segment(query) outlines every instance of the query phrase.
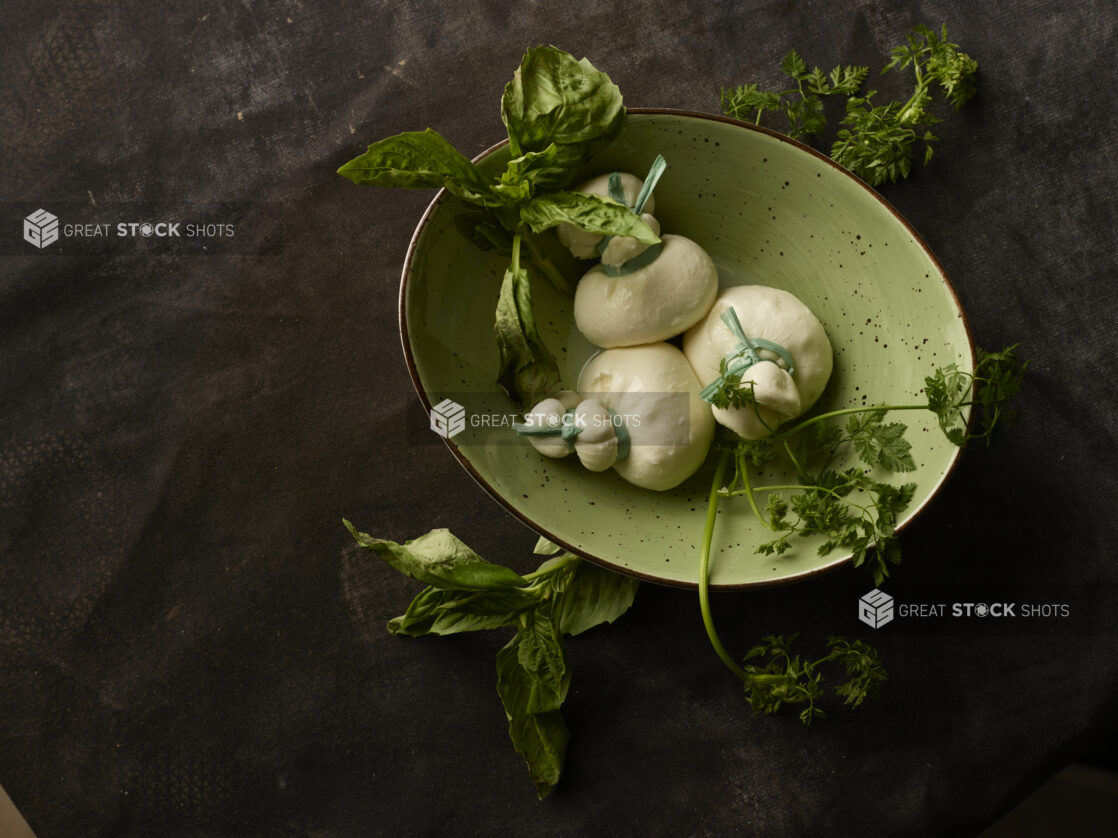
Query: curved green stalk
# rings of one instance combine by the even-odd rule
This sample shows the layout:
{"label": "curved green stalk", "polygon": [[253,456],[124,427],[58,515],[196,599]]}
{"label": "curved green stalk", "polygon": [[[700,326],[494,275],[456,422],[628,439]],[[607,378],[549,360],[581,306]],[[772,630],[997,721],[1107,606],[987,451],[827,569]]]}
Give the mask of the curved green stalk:
{"label": "curved green stalk", "polygon": [[803,474],[804,470],[798,459],[797,459],[787,436],[783,436],[783,444],[785,451],[797,474]]}
{"label": "curved green stalk", "polygon": [[872,413],[877,411],[922,410],[928,410],[928,403],[922,404],[888,405],[882,405],[841,409],[819,414],[803,421],[786,430],[781,431],[781,436],[786,438],[793,436],[811,425],[840,416],[862,413]]}
{"label": "curved green stalk", "polygon": [[520,232],[516,232],[513,237],[511,247],[511,271],[515,274],[519,273],[520,269],[520,250],[523,237]]}
{"label": "curved green stalk", "polygon": [[[831,496],[851,507],[868,515],[873,507],[856,503],[850,499],[849,495],[844,495],[826,486],[792,484],[780,485],[757,486],[756,492],[804,491],[811,491],[822,492]],[[751,488],[745,492],[755,512],[758,508],[754,501],[753,491]],[[771,524],[758,512],[757,517],[770,529],[774,529]]]}
{"label": "curved green stalk", "polygon": [[[772,523],[763,515],[757,503],[753,487],[749,477],[749,471],[744,461],[744,457],[739,457],[737,464],[737,472],[741,479],[743,487],[742,491],[745,493],[750,506],[755,516],[769,529],[773,529]],[[730,492],[731,496],[736,493]],[[766,488],[762,486],[762,491]]]}
{"label": "curved green stalk", "polygon": [[708,508],[701,547],[698,579],[700,606],[704,626],[712,646],[725,665],[740,679],[745,680],[747,676],[746,672],[736,663],[723,646],[714,627],[710,609],[709,596],[709,575],[710,553],[716,519],[719,493],[731,454],[727,450],[721,454],[717,463],[708,502]]}

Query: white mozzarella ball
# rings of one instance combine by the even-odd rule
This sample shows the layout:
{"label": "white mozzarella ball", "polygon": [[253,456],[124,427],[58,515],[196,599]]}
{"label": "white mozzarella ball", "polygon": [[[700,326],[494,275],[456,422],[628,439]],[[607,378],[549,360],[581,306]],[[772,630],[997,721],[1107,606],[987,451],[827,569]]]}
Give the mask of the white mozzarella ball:
{"label": "white mozzarella ball", "polygon": [[758,350],[764,360],[743,372],[743,381],[753,380],[758,409],[748,406],[725,410],[715,409],[716,419],[746,438],[761,438],[770,434],[778,425],[807,411],[822,394],[833,369],[832,348],[820,321],[803,302],[787,291],[760,285],[730,287],[719,296],[704,319],[684,334],[683,351],[704,386],[718,378],[721,360],[739,346],[739,340],[721,318],[726,309],[733,308],[746,336],[771,341],[786,349],[793,362],[793,372],[788,376],[784,361],[768,350]]}
{"label": "white mozzarella ball", "polygon": [[662,341],[681,333],[702,319],[713,303],[718,291],[718,275],[713,261],[703,248],[686,237],[670,234],[662,236],[662,249],[656,260],[626,275],[610,276],[600,264],[587,272],[580,281],[575,293],[574,310],[576,324],[585,337],[596,345],[607,348],[631,346]]}
{"label": "white mozzarella ball", "polygon": [[696,471],[705,459],[712,439],[715,425],[709,406],[699,396],[701,385],[680,350],[666,342],[647,345],[608,349],[599,353],[588,362],[580,375],[578,390],[588,397],[594,396],[623,421],[630,438],[629,455],[612,466],[622,478],[638,486],[655,490],[667,490],[679,485]]}

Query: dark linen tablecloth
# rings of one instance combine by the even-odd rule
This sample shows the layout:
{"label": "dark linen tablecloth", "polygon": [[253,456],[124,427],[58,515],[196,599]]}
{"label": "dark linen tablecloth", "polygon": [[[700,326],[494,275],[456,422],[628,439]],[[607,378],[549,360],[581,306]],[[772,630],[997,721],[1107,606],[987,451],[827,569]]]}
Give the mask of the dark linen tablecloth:
{"label": "dark linen tablecloth", "polygon": [[[1118,101],[1114,53],[1118,17],[1111,2],[688,2],[254,2],[5,2],[0,9],[2,204],[0,307],[0,782],[40,836],[973,835],[1114,728],[1118,694],[1116,473]],[[1066,615],[1028,619],[905,618],[876,631],[858,622],[854,606],[872,583],[851,567],[794,586],[712,597],[723,639],[741,653],[763,634],[798,631],[809,647],[834,632],[875,642],[892,675],[881,701],[804,728],[792,714],[757,718],[706,642],[694,591],[645,584],[624,618],[569,642],[574,678],[564,714],[573,733],[564,781],[541,803],[511,742],[495,691],[494,657],[504,633],[408,641],[384,630],[419,587],[356,549],[339,521],[400,541],[444,525],[489,559],[531,570],[534,535],[479,488],[438,440],[414,433],[426,421],[400,352],[396,292],[409,238],[432,193],[355,188],[334,171],[369,142],[400,131],[435,127],[468,156],[502,138],[498,97],[527,46],[552,42],[610,73],[629,105],[719,112],[719,88],[749,81],[780,85],[779,60],[793,46],[812,64],[883,64],[910,25],[941,25],[981,64],[979,97],[937,127],[941,151],[930,167],[880,191],[920,232],[950,275],[981,347],[1018,343],[1031,362],[1016,424],[990,447],[969,449],[943,494],[904,534],[905,561],[885,587],[900,602],[1005,602],[1066,606]],[[23,219],[41,209],[86,231],[38,249],[23,239]],[[199,236],[96,236],[97,224],[146,221],[204,225]],[[898,82],[870,79],[886,96]]]}

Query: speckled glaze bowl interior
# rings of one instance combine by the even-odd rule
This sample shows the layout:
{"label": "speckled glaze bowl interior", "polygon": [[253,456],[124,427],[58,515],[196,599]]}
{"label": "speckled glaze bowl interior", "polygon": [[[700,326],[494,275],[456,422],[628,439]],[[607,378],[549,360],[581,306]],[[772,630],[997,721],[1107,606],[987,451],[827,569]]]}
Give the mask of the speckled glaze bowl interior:
{"label": "speckled glaze bowl interior", "polygon": [[[973,346],[959,301],[937,261],[912,228],[873,190],[823,156],[780,135],[720,117],[686,112],[630,109],[622,136],[588,165],[586,176],[622,169],[642,176],[658,153],[670,166],[656,188],[656,213],[664,231],[690,237],[712,254],[723,285],[762,284],[786,289],[804,301],[824,323],[835,352],[835,371],[815,410],[921,401],[925,376],[948,362],[973,369]],[[645,579],[679,586],[695,586],[713,457],[688,481],[671,491],[655,492],[631,486],[611,471],[590,474],[575,459],[545,459],[508,427],[518,410],[494,383],[499,359],[491,328],[505,259],[475,247],[465,234],[471,210],[449,194],[439,193],[422,218],[409,249],[401,284],[400,321],[406,360],[426,410],[448,399],[466,409],[458,418],[465,425],[446,442],[461,463],[492,496],[533,529],[591,560]],[[799,580],[850,560],[840,552],[818,557],[816,539],[795,538],[793,551],[777,558],[757,555],[754,547],[773,538],[740,497],[721,501],[712,554],[711,587],[740,588]],[[573,387],[582,366],[596,351],[573,326],[572,300],[534,276],[533,289],[537,323],[544,341],[558,358],[565,385]],[[918,470],[903,477],[918,487],[901,525],[914,518],[941,488],[960,452],[943,437],[930,413],[911,411],[904,414]],[[590,265],[576,262],[556,245],[548,252],[573,283]],[[479,164],[492,172],[503,169],[508,149],[501,144],[480,155]],[[795,477],[777,462],[756,483],[787,483]]]}

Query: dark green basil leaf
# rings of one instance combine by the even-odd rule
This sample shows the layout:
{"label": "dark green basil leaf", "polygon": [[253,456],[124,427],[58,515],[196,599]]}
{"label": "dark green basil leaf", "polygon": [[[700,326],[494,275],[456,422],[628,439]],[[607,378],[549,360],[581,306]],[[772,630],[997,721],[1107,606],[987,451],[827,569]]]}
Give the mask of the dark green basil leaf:
{"label": "dark green basil leaf", "polygon": [[472,230],[471,240],[483,250],[493,250],[505,256],[511,256],[511,237],[506,229],[502,226],[488,222],[480,222]]}
{"label": "dark green basil leaf", "polygon": [[551,617],[542,608],[521,613],[518,618],[520,626],[518,633],[517,656],[518,663],[529,676],[527,697],[524,705],[527,712],[538,713],[559,710],[566,696],[571,676],[566,660],[561,635]]}
{"label": "dark green basil leaf", "polygon": [[569,184],[572,174],[583,161],[582,151],[580,147],[552,143],[542,150],[527,152],[510,160],[499,180],[498,191],[507,185],[528,184],[534,189],[561,189]]}
{"label": "dark green basil leaf", "polygon": [[500,366],[497,379],[499,385],[510,397],[527,407],[556,391],[561,380],[555,359],[540,339],[535,325],[528,274],[525,269],[511,266],[504,274],[497,307],[494,327],[500,358]]}
{"label": "dark green basil leaf", "polygon": [[519,590],[468,592],[427,587],[412,600],[404,614],[389,621],[388,628],[393,634],[411,636],[446,635],[464,632],[494,629],[515,623],[519,612],[538,605],[539,597]]}
{"label": "dark green basil leaf", "polygon": [[528,714],[508,717],[510,736],[517,751],[524,758],[536,786],[538,798],[542,800],[549,794],[560,779],[570,734],[560,710],[541,714]]}
{"label": "dark green basil leaf", "polygon": [[505,256],[511,256],[512,235],[503,225],[498,222],[492,210],[487,209],[475,212],[466,211],[454,217],[455,227],[459,235],[470,241],[482,250],[495,252]]}
{"label": "dark green basil leaf", "polygon": [[528,584],[524,578],[510,569],[487,561],[479,556],[446,529],[437,529],[401,545],[391,541],[375,538],[357,531],[349,521],[342,521],[359,545],[373,552],[400,572],[416,580],[437,588],[459,590],[502,590]]}
{"label": "dark green basil leaf", "polygon": [[516,206],[529,200],[532,195],[532,184],[527,181],[508,180],[510,181],[498,181],[493,188],[494,194],[499,196],[504,203],[510,206]]}
{"label": "dark green basil leaf", "polygon": [[643,243],[656,244],[661,240],[644,221],[627,207],[611,200],[596,195],[574,192],[558,192],[538,196],[520,208],[520,219],[537,233],[565,222],[570,223],[588,232],[619,236],[630,236]]}
{"label": "dark green basil leaf", "polygon": [[538,796],[544,799],[559,780],[570,735],[560,710],[556,709],[543,712],[533,712],[528,708],[538,684],[536,680],[520,663],[520,645],[523,641],[523,632],[519,633],[497,653],[498,680],[497,689],[508,720],[510,737],[516,750],[525,760],[536,786]]}
{"label": "dark green basil leaf", "polygon": [[587,59],[577,60],[566,52],[550,46],[541,46],[528,50],[513,78],[505,87],[501,105],[502,119],[507,129],[514,158],[526,152],[542,151],[552,144],[577,147],[578,155],[571,154],[566,163],[571,176],[579,165],[620,132],[625,114],[620,91],[605,74],[595,69]]}
{"label": "dark green basil leaf", "polygon": [[612,622],[627,611],[633,602],[640,582],[635,578],[611,571],[584,560],[579,562],[556,607],[555,619],[562,634],[576,635],[599,624]]}
{"label": "dark green basil leaf", "polygon": [[369,145],[367,151],[340,167],[337,172],[357,184],[369,184],[387,187],[422,189],[445,187],[451,193],[469,202],[486,206],[495,206],[508,202],[493,193],[491,180],[437,132],[431,129],[420,132],[404,132]]}

